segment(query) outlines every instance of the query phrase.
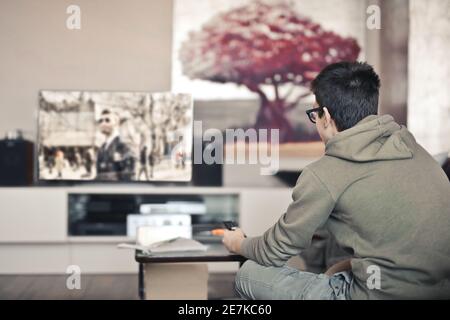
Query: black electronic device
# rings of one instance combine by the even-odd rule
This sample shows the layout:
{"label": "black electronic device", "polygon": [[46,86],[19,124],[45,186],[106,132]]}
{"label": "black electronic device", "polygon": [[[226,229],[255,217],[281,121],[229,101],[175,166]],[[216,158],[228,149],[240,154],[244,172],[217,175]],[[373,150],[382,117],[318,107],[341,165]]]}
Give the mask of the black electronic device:
{"label": "black electronic device", "polygon": [[0,141],[0,186],[24,186],[33,184],[33,164],[34,160],[33,156],[34,144],[31,142],[23,139],[21,135],[12,137],[8,137]]}
{"label": "black electronic device", "polygon": [[[223,186],[223,165],[220,163],[215,163],[209,164],[205,163],[203,157],[199,163],[193,162],[192,169],[192,184],[195,186]],[[217,146],[213,143],[202,142],[202,151],[207,150],[208,153],[215,156],[215,151],[213,150],[218,150]],[[209,149],[212,148],[212,151]]]}
{"label": "black electronic device", "polygon": [[223,221],[224,226],[229,230],[233,231],[239,226],[233,221]]}

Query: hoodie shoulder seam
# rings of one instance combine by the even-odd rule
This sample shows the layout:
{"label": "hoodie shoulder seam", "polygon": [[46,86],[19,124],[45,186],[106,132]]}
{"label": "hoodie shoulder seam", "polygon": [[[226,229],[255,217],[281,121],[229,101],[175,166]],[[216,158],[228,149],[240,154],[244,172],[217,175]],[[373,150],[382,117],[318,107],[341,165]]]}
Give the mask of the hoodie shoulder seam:
{"label": "hoodie shoulder seam", "polygon": [[313,169],[306,167],[303,169],[311,172],[311,174],[315,177],[322,187],[326,190],[333,201],[335,204],[336,202],[336,200],[333,195],[330,191],[328,187],[326,185],[321,179],[314,171]]}

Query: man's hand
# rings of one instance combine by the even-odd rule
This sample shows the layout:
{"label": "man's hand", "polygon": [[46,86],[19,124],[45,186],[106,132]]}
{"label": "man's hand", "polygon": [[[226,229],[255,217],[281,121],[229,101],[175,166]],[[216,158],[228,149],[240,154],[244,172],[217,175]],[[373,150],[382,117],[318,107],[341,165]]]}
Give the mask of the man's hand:
{"label": "man's hand", "polygon": [[241,246],[242,242],[245,238],[245,236],[243,232],[240,228],[236,228],[234,231],[226,230],[225,231],[224,236],[222,241],[227,249],[232,252],[239,254],[241,254]]}
{"label": "man's hand", "polygon": [[331,276],[335,274],[336,273],[344,271],[349,271],[352,269],[351,264],[351,258],[344,260],[337,263],[330,267],[325,273],[326,275]]}

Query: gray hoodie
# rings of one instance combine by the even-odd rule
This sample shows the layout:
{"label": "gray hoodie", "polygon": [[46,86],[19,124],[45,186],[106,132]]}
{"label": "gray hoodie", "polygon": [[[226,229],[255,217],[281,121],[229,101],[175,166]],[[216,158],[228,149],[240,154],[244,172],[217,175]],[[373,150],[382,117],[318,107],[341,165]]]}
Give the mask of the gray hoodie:
{"label": "gray hoodie", "polygon": [[[261,236],[244,240],[241,250],[244,256],[266,266],[282,266],[291,257],[309,246],[313,235],[318,228],[325,227],[334,237],[340,246],[353,257],[351,261],[353,277],[350,290],[350,299],[383,299],[450,298],[450,183],[438,164],[416,141],[406,128],[395,123],[390,115],[366,117],[355,126],[339,133],[327,142],[324,156],[304,169],[293,191],[293,201],[277,223]],[[380,289],[369,287],[367,281],[375,269],[380,271]]]}

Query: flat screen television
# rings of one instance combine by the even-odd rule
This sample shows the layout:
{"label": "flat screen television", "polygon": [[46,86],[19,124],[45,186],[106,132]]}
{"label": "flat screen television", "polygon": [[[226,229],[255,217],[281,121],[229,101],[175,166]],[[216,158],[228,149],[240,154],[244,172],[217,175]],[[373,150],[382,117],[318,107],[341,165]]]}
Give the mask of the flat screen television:
{"label": "flat screen television", "polygon": [[143,92],[52,91],[46,90],[39,93],[38,135],[37,144],[38,180],[43,181],[51,180],[115,182],[132,181],[162,181],[185,182],[191,180],[192,170],[193,118],[193,104],[191,95],[166,92],[155,93]]}

